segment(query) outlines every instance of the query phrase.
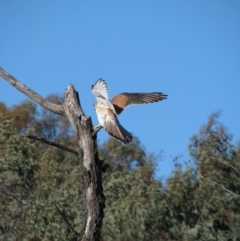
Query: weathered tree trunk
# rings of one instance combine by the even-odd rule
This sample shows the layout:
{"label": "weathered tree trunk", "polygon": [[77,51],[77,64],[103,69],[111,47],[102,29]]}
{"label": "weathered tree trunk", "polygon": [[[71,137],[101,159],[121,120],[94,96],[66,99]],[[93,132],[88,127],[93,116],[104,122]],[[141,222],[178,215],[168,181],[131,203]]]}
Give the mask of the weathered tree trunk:
{"label": "weathered tree trunk", "polygon": [[104,215],[105,198],[103,192],[101,175],[103,162],[99,160],[96,139],[96,134],[93,132],[91,118],[85,116],[80,104],[78,94],[75,90],[73,85],[69,85],[65,93],[65,101],[63,105],[58,105],[48,101],[18,81],[12,76],[0,68],[0,76],[29,97],[48,110],[58,114],[66,116],[69,120],[77,135],[79,146],[77,151],[81,170],[82,180],[81,189],[82,187],[83,201],[84,223],[83,228],[80,232],[78,240],[85,241],[96,241],[100,240],[102,226],[102,222]]}
{"label": "weathered tree trunk", "polygon": [[78,240],[100,240],[101,230],[102,226],[103,212],[105,198],[103,194],[101,174],[102,162],[98,157],[98,153],[96,143],[96,135],[93,135],[91,118],[85,116],[81,108],[79,101],[77,92],[74,89],[73,85],[70,85],[65,93],[65,108],[67,116],[70,121],[76,132],[78,137],[79,149],[79,156],[80,164],[82,172],[82,183],[84,215],[84,227],[82,233],[82,237]]}

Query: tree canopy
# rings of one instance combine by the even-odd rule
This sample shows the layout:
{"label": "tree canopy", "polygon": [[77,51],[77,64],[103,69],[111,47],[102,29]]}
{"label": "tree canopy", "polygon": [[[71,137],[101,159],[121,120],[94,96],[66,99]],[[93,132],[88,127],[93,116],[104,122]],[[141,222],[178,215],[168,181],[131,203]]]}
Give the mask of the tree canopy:
{"label": "tree canopy", "polygon": [[[103,186],[106,199],[102,235],[102,241],[153,240],[175,240],[179,241],[202,240],[218,240],[235,241],[240,240],[240,144],[233,145],[231,136],[225,126],[219,122],[219,115],[215,112],[209,118],[206,124],[190,140],[189,151],[190,159],[185,169],[178,164],[165,184],[154,177],[155,166],[154,155],[147,153],[139,140],[130,145],[124,145],[113,139],[99,145],[100,157],[110,166],[103,175]],[[75,155],[37,141],[31,140],[25,137],[24,132],[31,132],[69,146],[76,147],[76,139],[66,118],[51,113],[37,106],[28,100],[12,107],[8,108],[4,103],[0,103],[0,237],[7,241],[16,240],[30,241],[51,240],[75,240],[83,225],[81,213],[82,207],[82,196],[80,186],[80,166]],[[61,103],[62,99],[55,95],[47,97],[56,103]]]}

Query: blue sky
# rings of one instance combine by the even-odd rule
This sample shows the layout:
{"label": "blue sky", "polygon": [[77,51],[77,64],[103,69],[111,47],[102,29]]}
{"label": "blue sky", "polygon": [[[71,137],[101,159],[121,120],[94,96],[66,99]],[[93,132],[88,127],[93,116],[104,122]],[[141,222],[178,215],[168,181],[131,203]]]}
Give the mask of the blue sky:
{"label": "blue sky", "polygon": [[[157,168],[157,176],[161,177],[169,175],[173,167],[172,159],[176,156],[183,155],[183,161],[188,159],[188,150],[189,138],[194,134],[198,133],[200,127],[205,123],[212,112],[222,110],[221,120],[234,136],[234,143],[240,140],[240,28],[240,1],[184,1],[162,1],[158,0],[148,1],[49,1],[14,1],[2,0],[0,11],[0,66],[19,80],[43,96],[54,93],[61,94],[71,82],[79,92],[82,106],[86,114],[91,116],[94,124],[98,123],[93,106],[94,98],[91,93],[91,85],[100,77],[107,81],[110,98],[121,92],[137,92],[159,91],[169,95],[168,100],[155,104],[129,107],[119,118],[122,125],[140,139],[147,152],[157,152],[164,151],[164,156]],[[10,106],[26,99],[24,95],[16,90],[1,78],[0,83],[0,100]],[[101,130],[98,136],[100,142],[108,139],[108,134]]]}

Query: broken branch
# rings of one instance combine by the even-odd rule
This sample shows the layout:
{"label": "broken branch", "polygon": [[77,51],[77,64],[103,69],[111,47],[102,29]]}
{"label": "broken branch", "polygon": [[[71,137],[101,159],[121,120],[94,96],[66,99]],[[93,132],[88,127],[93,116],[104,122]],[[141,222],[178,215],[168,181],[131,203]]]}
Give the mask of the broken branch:
{"label": "broken branch", "polygon": [[75,150],[61,144],[54,142],[48,140],[42,137],[34,135],[29,134],[25,134],[25,136],[31,139],[38,140],[50,145],[57,147],[65,151],[72,153],[76,155],[78,155],[78,152]]}

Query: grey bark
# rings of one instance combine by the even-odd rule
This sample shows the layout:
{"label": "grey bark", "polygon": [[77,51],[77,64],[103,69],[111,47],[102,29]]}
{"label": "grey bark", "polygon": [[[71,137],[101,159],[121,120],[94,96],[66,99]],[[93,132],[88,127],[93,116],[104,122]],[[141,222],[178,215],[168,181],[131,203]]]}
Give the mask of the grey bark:
{"label": "grey bark", "polygon": [[99,160],[96,139],[96,133],[93,131],[91,117],[85,116],[80,104],[78,93],[72,84],[70,84],[65,92],[65,101],[63,105],[58,105],[48,101],[38,94],[20,82],[0,67],[0,76],[20,91],[39,104],[50,111],[67,117],[74,129],[78,138],[78,155],[82,178],[83,210],[84,224],[82,229],[78,238],[79,241],[96,241],[100,240],[105,203],[105,197],[103,193],[102,182],[102,175],[101,177],[103,161]]}
{"label": "grey bark", "polygon": [[17,89],[42,106],[50,111],[60,115],[65,115],[63,106],[61,105],[56,104],[52,103],[45,99],[41,96],[23,84],[17,80],[11,75],[5,71],[0,67],[0,76],[8,82]]}

